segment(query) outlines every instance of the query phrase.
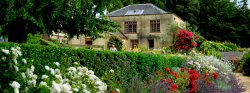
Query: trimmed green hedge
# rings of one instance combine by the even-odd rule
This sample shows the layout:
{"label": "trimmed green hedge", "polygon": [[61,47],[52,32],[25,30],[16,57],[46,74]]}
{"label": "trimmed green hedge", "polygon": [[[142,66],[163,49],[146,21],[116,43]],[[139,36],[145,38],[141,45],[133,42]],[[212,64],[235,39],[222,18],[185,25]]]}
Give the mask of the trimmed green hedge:
{"label": "trimmed green hedge", "polygon": [[[102,76],[105,72],[111,70],[109,69],[113,69],[117,72],[118,76],[122,75],[126,75],[127,79],[128,79],[137,73],[138,73],[142,76],[145,76],[151,73],[156,69],[161,69],[165,67],[173,67],[177,66],[177,67],[181,66],[181,62],[185,60],[184,59],[180,57],[172,56],[167,56],[152,54],[137,53],[125,52],[121,52],[101,51],[82,49],[64,48],[49,46],[36,45],[27,44],[23,44],[19,45],[23,54],[23,58],[26,58],[28,62],[33,64],[38,70],[34,71],[40,73],[45,73],[44,65],[52,66],[51,65],[53,66],[53,62],[57,62],[61,63],[61,67],[68,67],[75,62],[79,62],[82,64],[81,65],[85,66],[94,71],[97,76]],[[9,48],[13,46],[17,46],[17,44],[13,43],[0,43],[0,48]]]}

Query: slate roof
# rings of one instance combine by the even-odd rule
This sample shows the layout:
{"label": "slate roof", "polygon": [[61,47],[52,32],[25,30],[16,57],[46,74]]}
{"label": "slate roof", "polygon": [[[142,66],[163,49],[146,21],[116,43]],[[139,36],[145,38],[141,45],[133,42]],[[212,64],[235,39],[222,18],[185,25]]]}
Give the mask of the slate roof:
{"label": "slate roof", "polygon": [[125,7],[119,9],[109,13],[108,14],[109,17],[115,16],[119,16],[134,15],[139,15],[154,14],[162,14],[167,13],[167,12],[163,10],[152,4],[132,4],[134,5],[129,5]]}

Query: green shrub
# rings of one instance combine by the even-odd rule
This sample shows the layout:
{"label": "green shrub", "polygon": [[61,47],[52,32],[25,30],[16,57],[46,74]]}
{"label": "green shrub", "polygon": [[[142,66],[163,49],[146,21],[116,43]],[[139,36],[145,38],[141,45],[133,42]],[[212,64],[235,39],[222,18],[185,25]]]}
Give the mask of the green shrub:
{"label": "green shrub", "polygon": [[250,67],[249,69],[250,65],[250,52],[246,53],[243,57],[241,61],[241,64],[240,69],[242,67],[243,74],[249,76],[250,76]]}
{"label": "green shrub", "polygon": [[229,51],[236,51],[238,49],[236,48],[240,48],[235,44],[230,42],[224,42],[223,44],[229,48]]}
{"label": "green shrub", "polygon": [[229,51],[236,51],[238,47],[237,45],[229,42],[222,43],[218,42],[206,41],[204,41],[199,47],[200,50],[207,51],[211,50],[220,51],[226,51],[224,52]]}
{"label": "green shrub", "polygon": [[35,35],[31,34],[28,34],[27,42],[25,43],[30,44],[40,44],[41,42],[40,43],[41,36],[38,34],[33,34]]}
{"label": "green shrub", "polygon": [[[76,62],[80,62],[81,64],[82,65],[94,71],[97,76],[103,76],[106,70],[107,71],[111,69],[113,69],[118,72],[116,74],[124,79],[128,79],[137,73],[138,73],[142,76],[145,76],[149,74],[154,70],[152,69],[161,69],[165,67],[169,67],[178,66],[183,60],[183,58],[181,57],[168,56],[167,59],[165,56],[152,54],[139,53],[121,52],[99,51],[83,49],[62,48],[58,47],[50,46],[34,45],[26,44],[23,44],[19,45],[23,54],[23,57],[27,59],[27,61],[33,63],[33,65],[39,69],[43,69],[45,64],[49,66],[53,64],[53,62],[58,62],[60,63],[62,68],[64,68],[69,67],[72,63]],[[1,43],[0,46],[2,48],[9,48],[16,44],[12,43]],[[44,73],[44,70],[36,70],[35,73]]]}
{"label": "green shrub", "polygon": [[208,55],[212,55],[220,58],[222,56],[219,52],[225,51],[224,52],[232,51],[236,51],[238,47],[237,45],[229,42],[222,43],[209,41],[205,41],[198,47],[197,48],[198,50]]}
{"label": "green shrub", "polygon": [[118,51],[122,50],[123,44],[121,39],[116,36],[111,36],[108,43],[108,48],[112,47],[113,43],[114,44]]}

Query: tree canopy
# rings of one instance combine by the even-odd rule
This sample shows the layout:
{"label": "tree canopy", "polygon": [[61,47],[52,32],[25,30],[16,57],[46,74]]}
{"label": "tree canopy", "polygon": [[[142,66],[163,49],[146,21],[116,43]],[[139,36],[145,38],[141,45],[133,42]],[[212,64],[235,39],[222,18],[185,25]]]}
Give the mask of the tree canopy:
{"label": "tree canopy", "polygon": [[[8,36],[9,41],[18,42],[25,42],[27,38],[27,33],[45,33],[52,34],[52,32],[63,32],[67,33],[71,37],[83,34],[92,38],[93,39],[101,37],[100,33],[107,31],[114,31],[117,25],[109,21],[103,16],[105,9],[110,8],[111,4],[110,2],[114,2],[114,0],[2,0],[0,3],[0,34]],[[96,17],[97,13],[101,15],[99,18]]]}

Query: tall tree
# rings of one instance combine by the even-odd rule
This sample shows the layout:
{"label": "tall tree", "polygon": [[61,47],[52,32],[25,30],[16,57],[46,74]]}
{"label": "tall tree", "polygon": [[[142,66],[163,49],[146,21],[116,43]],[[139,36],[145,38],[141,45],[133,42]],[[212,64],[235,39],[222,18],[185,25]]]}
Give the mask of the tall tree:
{"label": "tall tree", "polygon": [[54,31],[55,32],[65,32],[71,37],[77,35],[84,34],[93,38],[94,39],[102,36],[99,34],[108,31],[113,31],[116,26],[114,23],[107,20],[102,16],[96,19],[96,14],[98,13],[101,15],[103,15],[104,10],[110,7],[110,1],[114,3],[114,0],[3,0],[0,4],[0,13],[1,11],[0,18],[0,31],[2,35],[8,35],[9,41],[17,42],[21,43],[26,41],[27,35],[29,33],[42,33],[46,32],[46,33],[50,34]]}

